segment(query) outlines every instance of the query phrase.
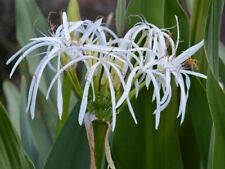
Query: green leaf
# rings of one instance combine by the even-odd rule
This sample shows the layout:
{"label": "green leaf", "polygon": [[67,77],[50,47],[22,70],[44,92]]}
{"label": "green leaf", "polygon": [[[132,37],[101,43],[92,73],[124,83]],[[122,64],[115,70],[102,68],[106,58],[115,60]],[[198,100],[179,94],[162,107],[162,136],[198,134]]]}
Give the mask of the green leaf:
{"label": "green leaf", "polygon": [[[71,102],[71,92],[72,86],[70,82],[70,80],[68,76],[64,76],[63,89],[63,111],[62,118],[59,122],[58,124],[57,133],[59,134],[67,119],[70,113],[69,106],[70,108]],[[72,101],[76,103],[76,100],[72,99],[74,100]]]}
{"label": "green leaf", "polygon": [[[199,0],[195,0],[194,2],[193,0],[192,13],[190,20],[190,44],[193,45],[199,42],[204,39],[205,32],[206,26],[207,17],[206,16],[208,15],[210,2],[212,0],[203,0],[205,1]],[[195,59],[197,59],[198,63],[199,71],[204,73],[207,74],[207,68],[208,66],[207,61],[205,55],[205,53],[203,49],[202,49],[195,55]]]}
{"label": "green leaf", "polygon": [[[33,144],[37,146],[39,156],[38,161],[40,168],[46,160],[48,154],[55,138],[56,138],[57,116],[56,102],[55,92],[53,91],[47,103],[44,94],[46,94],[48,84],[52,78],[53,73],[48,70],[46,70],[43,74],[39,87],[40,91],[37,97],[36,103],[37,101],[36,115],[35,120],[31,121],[30,117],[24,115],[25,109],[21,110],[21,114],[23,114],[23,118],[20,120],[23,121],[24,119],[24,123],[20,126],[24,129],[24,142],[28,142],[31,143],[33,139],[35,142],[30,145],[31,147],[27,146],[27,152],[35,152],[31,145]],[[25,45],[31,37],[39,37],[43,33],[47,32],[48,28],[47,21],[42,14],[35,1],[33,0],[16,0],[16,22],[17,38],[20,44],[21,45]],[[39,64],[40,60],[40,56],[27,57],[27,64],[21,64],[21,74],[28,76],[27,70],[29,70],[29,74],[33,74],[37,65]],[[33,136],[35,138],[29,138],[27,134],[26,126],[30,126],[32,130]],[[21,105],[24,109],[26,106],[26,100],[27,91],[24,90],[23,97],[24,95],[23,101]],[[33,55],[43,51],[39,50]]]}
{"label": "green leaf", "polygon": [[79,127],[77,118],[79,109],[79,104],[77,104],[74,110],[69,117],[67,121],[61,131],[50,153],[44,169],[54,169],[59,168],[59,169],[63,168],[68,169],[75,169],[79,168],[81,169],[85,169],[89,168],[89,150],[85,131],[84,126],[80,126]]}
{"label": "green leaf", "polygon": [[219,46],[219,56],[223,63],[224,65],[225,63],[225,48],[224,44],[220,41]]}
{"label": "green leaf", "polygon": [[36,34],[41,34],[41,33],[46,31],[48,27],[47,24],[46,20],[42,14],[35,1],[33,0],[16,0],[16,4],[15,2],[16,8],[16,23],[17,39],[22,46],[26,44],[30,38],[31,38],[38,35]]}
{"label": "green leaf", "polygon": [[[225,162],[223,157],[222,157],[225,151],[225,117],[224,111],[225,101],[225,95],[224,91],[220,86],[221,82],[224,82],[224,73],[225,69],[224,64],[220,61],[221,53],[219,53],[219,45],[221,20],[222,12],[224,5],[224,0],[211,0],[210,8],[207,21],[207,26],[205,34],[205,49],[209,66],[208,72],[207,89],[207,96],[210,109],[213,123],[212,139],[211,140],[210,153],[208,165],[208,169],[221,169],[225,166]],[[220,83],[221,78],[222,76],[222,80]]]}
{"label": "green leaf", "polygon": [[[165,0],[131,0],[128,6],[128,10],[127,14],[128,16],[133,15],[144,16],[147,21],[158,26],[159,27],[164,27],[164,12]],[[138,21],[140,21],[139,19]]]}
{"label": "green leaf", "polygon": [[[33,122],[30,117],[28,113],[26,113],[27,97],[27,81],[25,77],[23,76],[22,75],[21,79],[20,102],[19,112],[20,114],[20,122],[21,138],[23,146],[26,152],[29,156],[33,162],[36,168],[36,169],[40,168],[41,164],[43,162],[40,157],[42,156],[38,153],[40,153],[40,149],[37,149],[37,145],[34,135],[38,133],[35,133],[33,132],[31,124]],[[40,137],[44,136],[42,135],[44,134],[40,135],[38,136]],[[43,129],[42,132],[44,133]],[[43,145],[42,145],[43,147],[45,146]]]}
{"label": "green leaf", "polygon": [[222,88],[223,91],[225,91],[225,73],[224,75],[225,68],[225,64],[221,62],[221,59],[220,61],[220,67],[219,65],[220,71],[220,79],[219,83],[221,88]]}
{"label": "green leaf", "polygon": [[1,104],[0,105],[0,168],[5,169],[17,169],[15,168],[22,169],[34,169],[34,167],[32,163],[24,152],[20,141],[18,136],[9,119],[7,113]]}
{"label": "green leaf", "polygon": [[[30,38],[35,37],[46,31],[48,27],[47,28],[47,23],[42,14],[35,1],[33,0],[16,0],[15,2],[16,16],[16,33],[17,39],[19,42],[21,46],[23,46],[27,43]],[[28,59],[28,63],[30,71],[32,74],[34,71],[36,66],[34,65],[39,62],[39,58],[37,57],[33,57],[32,59]]]}
{"label": "green leaf", "polygon": [[201,161],[198,144],[197,145],[196,137],[194,132],[194,128],[192,124],[191,112],[186,111],[184,123],[179,127],[180,132],[179,135],[180,139],[180,143],[182,158],[184,169],[199,169],[200,167]]}
{"label": "green leaf", "polygon": [[19,136],[21,135],[20,128],[20,102],[21,98],[20,94],[18,90],[12,83],[8,81],[4,81],[3,86],[4,93],[6,98],[7,106],[7,110],[9,111],[9,115],[12,122],[12,123],[17,131],[17,132]]}
{"label": "green leaf", "polygon": [[222,13],[224,5],[224,1],[222,0],[211,0],[210,8],[208,17],[207,22],[205,36],[205,49],[209,66],[213,74],[218,81],[219,78],[219,41],[220,37],[221,19]]}
{"label": "green leaf", "polygon": [[125,28],[126,18],[126,0],[117,0],[117,4],[115,14],[115,19],[116,29],[119,36],[120,34],[120,37],[123,33]]}
{"label": "green leaf", "polygon": [[191,13],[193,4],[193,1],[187,0],[185,0],[183,1],[186,6],[189,13]]}
{"label": "green leaf", "polygon": [[209,69],[208,73],[207,88],[207,96],[210,109],[214,127],[214,134],[212,144],[212,149],[211,154],[212,152],[211,158],[213,159],[209,159],[210,163],[208,167],[208,169],[223,169],[225,165],[224,155],[225,149],[225,99],[225,94],[223,90],[220,87],[218,83],[213,75]]}
{"label": "green leaf", "polygon": [[[41,34],[48,34],[48,27],[47,20],[45,19],[35,1],[36,0],[16,0],[15,2],[16,18],[16,33],[17,39],[20,45],[23,46],[28,43],[29,39],[34,38],[32,37],[44,36]],[[30,74],[33,74],[36,68],[36,67],[40,61],[40,57],[39,56],[36,56],[32,57],[27,57],[26,60],[28,65],[28,69]],[[40,83],[39,87],[42,93],[46,93],[47,89],[47,83],[49,80],[51,76],[50,71],[47,72],[47,71],[43,74],[42,79],[43,79]],[[37,51],[32,53],[31,55],[35,55],[39,53],[44,52],[39,50]],[[22,69],[27,69],[27,67],[20,66],[22,67],[19,68],[23,71]],[[56,97],[52,96],[51,95],[51,99]]]}
{"label": "green leaf", "polygon": [[70,0],[69,3],[67,11],[68,9],[68,16],[69,20],[74,21],[80,20],[80,13],[79,6],[77,0]]}
{"label": "green leaf", "polygon": [[[143,90],[137,100],[133,101],[138,122],[139,124],[135,125],[128,110],[123,110],[118,116],[117,126],[113,136],[113,155],[116,164],[120,169],[133,168],[163,169],[167,168],[180,169],[184,168],[180,147],[179,133],[177,115],[178,107],[177,88],[173,87],[173,97],[170,105],[166,110],[161,113],[161,117],[159,129],[157,131],[154,126],[155,120],[154,115],[152,114],[155,108],[155,104],[151,103],[151,92]],[[180,45],[180,50],[182,50],[188,46],[188,21],[186,16],[176,1],[172,1],[140,0],[142,1],[134,0],[130,2],[128,9],[128,14],[133,15],[145,16],[146,20],[160,27],[171,27],[176,26],[175,14],[177,15],[180,21],[181,33],[181,40],[186,42]],[[171,32],[175,32],[176,30],[172,28]]]}
{"label": "green leaf", "polygon": [[[4,85],[4,91],[6,96],[9,109],[10,113],[10,120],[11,118],[13,124],[17,131],[19,131],[21,140],[23,145],[24,149],[31,159],[37,169],[41,167],[46,160],[47,156],[47,151],[50,150],[52,139],[52,137],[50,140],[48,133],[48,128],[42,123],[47,123],[47,121],[43,120],[43,116],[40,121],[40,115],[38,119],[32,120],[31,119],[28,113],[26,113],[27,97],[27,81],[24,76],[22,76],[21,81],[21,87],[20,92],[18,91],[14,85],[9,82],[5,82]],[[52,124],[50,122],[55,119],[50,119],[52,120],[48,120],[48,124]]]}
{"label": "green leaf", "polygon": [[170,106],[165,111],[161,113],[160,125],[158,130],[155,129],[155,116],[152,114],[155,108],[155,104],[151,103],[152,92],[144,90],[140,94],[137,100],[134,100],[133,104],[138,122],[137,126],[132,119],[130,114],[128,110],[122,111],[118,116],[117,124],[115,132],[113,134],[113,156],[115,160],[116,165],[121,169],[125,169],[129,168],[134,169],[136,168],[141,169],[163,169],[167,168],[176,169],[182,169],[183,167],[180,149],[178,133],[178,121],[176,117],[177,115],[177,104],[176,89],[173,95]]}
{"label": "green leaf", "polygon": [[[191,121],[195,135],[201,159],[201,160],[203,165],[205,169],[207,166],[209,151],[210,139],[212,124],[212,122],[208,103],[205,89],[199,81],[198,79],[192,77],[191,82],[191,86],[190,93],[188,101],[187,110],[191,115]],[[188,135],[188,140],[189,142],[190,138]],[[201,121],[205,121],[202,124]]]}
{"label": "green leaf", "polygon": [[190,20],[191,32],[190,41],[192,45],[200,41],[204,38],[205,31],[207,18],[206,16],[208,15],[210,2],[212,0],[203,0],[205,1],[200,0],[196,0],[194,1],[193,2],[193,7],[192,14]]}

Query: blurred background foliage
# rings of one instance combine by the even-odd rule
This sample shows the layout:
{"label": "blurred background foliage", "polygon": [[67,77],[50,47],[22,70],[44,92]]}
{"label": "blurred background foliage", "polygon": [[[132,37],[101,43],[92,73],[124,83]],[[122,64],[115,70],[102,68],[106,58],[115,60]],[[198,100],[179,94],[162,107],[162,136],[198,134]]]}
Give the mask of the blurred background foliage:
{"label": "blurred background foliage", "polygon": [[[15,76],[9,82],[8,78],[11,67],[5,65],[6,60],[21,46],[27,43],[30,38],[37,36],[42,32],[49,34],[49,26],[61,24],[60,12],[67,10],[70,20],[85,19],[94,20],[99,17],[104,17],[104,21],[121,36],[131,26],[139,20],[131,15],[143,16],[150,22],[162,28],[175,27],[175,14],[179,19],[181,35],[180,52],[203,39],[205,40],[205,47],[193,57],[198,60],[198,71],[208,75],[207,82],[192,77],[192,83],[185,121],[181,126],[176,116],[179,98],[179,91],[174,90],[173,100],[170,105],[162,114],[159,130],[154,130],[154,117],[152,113],[154,109],[154,104],[150,102],[151,91],[142,91],[138,100],[133,100],[133,104],[137,113],[138,125],[134,124],[126,108],[118,116],[117,127],[111,138],[112,154],[118,169],[124,169],[225,169],[225,95],[224,87],[225,77],[225,17],[224,0],[132,0],[128,1],[120,0],[51,0],[47,1],[41,0],[0,0],[0,100],[7,109],[8,114],[1,104],[0,109],[0,168],[7,169],[28,169],[32,168],[41,169],[66,169],[89,168],[89,151],[84,126],[78,126],[77,115],[79,107],[79,102],[71,90],[71,86],[67,77],[64,78],[63,89],[64,105],[62,121],[58,121],[54,92],[48,101],[45,100],[46,87],[52,75],[50,71],[45,72],[38,96],[38,106],[35,119],[31,120],[29,115],[25,113],[28,86],[35,66],[39,61],[38,57],[29,59],[21,65]],[[172,36],[176,37],[176,30],[172,29]],[[106,168],[107,164],[103,164],[102,168]]]}

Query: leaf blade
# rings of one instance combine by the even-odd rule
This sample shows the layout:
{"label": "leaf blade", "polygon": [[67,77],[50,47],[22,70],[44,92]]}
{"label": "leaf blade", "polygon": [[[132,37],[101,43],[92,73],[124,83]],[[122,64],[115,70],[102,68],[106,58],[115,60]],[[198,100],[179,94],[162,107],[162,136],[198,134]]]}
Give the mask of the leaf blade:
{"label": "leaf blade", "polygon": [[32,163],[24,152],[20,141],[18,136],[9,119],[7,113],[1,104],[0,105],[0,158],[0,168],[14,169],[17,168],[30,169],[34,169],[34,167]]}

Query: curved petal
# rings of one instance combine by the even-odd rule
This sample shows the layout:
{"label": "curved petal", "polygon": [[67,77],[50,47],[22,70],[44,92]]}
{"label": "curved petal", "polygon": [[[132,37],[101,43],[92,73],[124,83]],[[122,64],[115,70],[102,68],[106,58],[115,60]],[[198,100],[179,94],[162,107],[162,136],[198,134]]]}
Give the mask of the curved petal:
{"label": "curved petal", "polygon": [[83,122],[83,121],[86,111],[88,99],[89,88],[91,84],[92,78],[96,68],[99,66],[100,62],[97,63],[90,68],[89,72],[87,72],[87,76],[86,83],[85,83],[83,95],[80,107],[78,121],[81,126]]}
{"label": "curved petal", "polygon": [[128,96],[129,98],[129,93],[131,88],[133,79],[136,74],[136,72],[141,68],[138,66],[134,68],[129,75],[126,85],[126,86],[125,90],[120,98],[117,102],[116,107],[117,109],[124,101],[124,99],[125,101]]}

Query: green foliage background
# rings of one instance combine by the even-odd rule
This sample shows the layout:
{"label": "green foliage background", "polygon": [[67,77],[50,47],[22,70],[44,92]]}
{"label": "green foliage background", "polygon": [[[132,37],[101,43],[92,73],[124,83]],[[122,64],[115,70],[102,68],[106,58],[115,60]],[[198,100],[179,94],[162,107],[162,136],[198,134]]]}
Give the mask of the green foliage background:
{"label": "green foliage background", "polygon": [[[185,121],[181,126],[176,116],[179,98],[179,92],[174,88],[173,100],[167,109],[163,112],[159,130],[154,129],[154,117],[152,113],[155,105],[151,102],[151,91],[142,91],[138,99],[133,101],[139,125],[134,124],[126,108],[119,114],[116,129],[111,138],[112,154],[118,169],[217,169],[225,169],[225,92],[223,87],[225,80],[225,47],[220,41],[221,18],[225,0],[194,0],[191,4],[188,0],[184,1],[190,16],[183,9],[177,0],[131,0],[128,4],[123,0],[117,0],[117,7],[115,13],[117,31],[121,36],[126,29],[126,21],[130,27],[138,19],[128,16],[133,15],[144,16],[148,21],[162,28],[174,27],[175,23],[175,14],[179,17],[181,40],[179,51],[180,52],[203,39],[205,40],[205,47],[193,57],[198,60],[199,71],[208,75],[207,82],[192,77],[192,83]],[[89,151],[84,127],[78,125],[77,118],[79,103],[73,92],[67,76],[64,80],[63,93],[64,100],[63,120],[58,120],[54,93],[49,101],[45,101],[44,95],[52,73],[48,72],[44,74],[38,97],[38,108],[35,120],[31,120],[25,112],[28,85],[35,66],[39,61],[39,57],[29,59],[20,66],[21,82],[19,90],[9,81],[4,81],[4,91],[7,104],[8,115],[1,104],[0,109],[0,168],[7,169],[43,169],[79,169],[89,168]],[[47,32],[48,28],[47,20],[44,18],[34,0],[16,0],[15,6],[16,12],[17,39],[21,46],[27,43],[30,38],[40,35],[40,32]],[[71,20],[78,20],[80,17],[78,4],[75,0],[71,0],[68,7],[68,15]],[[177,36],[175,30],[172,28],[173,36]]]}

